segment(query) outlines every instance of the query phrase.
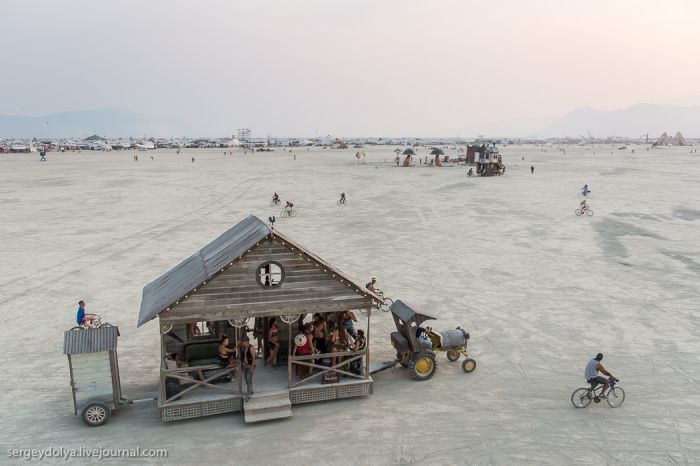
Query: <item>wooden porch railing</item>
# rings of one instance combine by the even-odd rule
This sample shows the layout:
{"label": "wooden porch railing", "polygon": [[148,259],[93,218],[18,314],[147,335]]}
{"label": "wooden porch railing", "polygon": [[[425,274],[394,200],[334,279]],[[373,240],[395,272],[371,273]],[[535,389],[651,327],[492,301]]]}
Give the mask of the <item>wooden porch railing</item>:
{"label": "wooden porch railing", "polygon": [[[340,368],[354,361],[365,357],[368,350],[364,349],[359,351],[331,353],[323,353],[310,355],[294,356],[289,356],[289,376],[290,380],[289,387],[292,388],[308,383],[327,372],[333,372],[362,380],[367,380],[366,372],[364,368],[361,375],[340,369]],[[320,369],[320,371],[304,379],[292,384],[291,379],[292,368],[295,364],[313,368],[314,369]],[[344,358],[337,364],[330,367],[318,364],[312,361],[316,359],[332,358],[335,357]]]}
{"label": "wooden porch railing", "polygon": [[[166,379],[170,378],[192,384],[178,393],[164,400],[163,405],[170,403],[180,398],[187,393],[199,387],[206,387],[233,394],[241,394],[240,387],[230,388],[221,386],[209,382],[230,374],[233,378],[233,373],[239,370],[238,366],[223,368],[218,365],[201,366],[185,367],[174,369],[161,369],[161,390],[166,393],[165,389],[166,385]],[[192,377],[189,373],[194,372],[200,373],[203,378],[203,371],[216,370],[216,373],[200,380]]]}

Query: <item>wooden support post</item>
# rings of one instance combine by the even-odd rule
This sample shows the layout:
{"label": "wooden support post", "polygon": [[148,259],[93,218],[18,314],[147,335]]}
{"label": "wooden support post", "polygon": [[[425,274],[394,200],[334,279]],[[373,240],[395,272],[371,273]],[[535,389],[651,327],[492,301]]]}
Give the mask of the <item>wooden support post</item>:
{"label": "wooden support post", "polygon": [[366,337],[365,348],[366,352],[365,356],[366,360],[364,371],[364,374],[368,379],[370,370],[369,368],[370,364],[370,323],[372,311],[372,307],[369,307],[367,313],[367,324]]}
{"label": "wooden support post", "polygon": [[292,388],[292,350],[291,346],[293,342],[292,343],[292,339],[291,324],[288,324],[288,388]]}

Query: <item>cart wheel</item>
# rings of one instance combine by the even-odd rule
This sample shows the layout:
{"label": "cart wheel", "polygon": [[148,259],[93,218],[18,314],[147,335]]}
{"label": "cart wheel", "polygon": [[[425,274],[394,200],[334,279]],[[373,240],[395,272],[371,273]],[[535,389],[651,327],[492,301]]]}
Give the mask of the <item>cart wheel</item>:
{"label": "cart wheel", "polygon": [[460,352],[456,350],[449,350],[446,355],[448,360],[451,362],[454,362],[458,360],[460,356]]}
{"label": "cart wheel", "polygon": [[110,417],[110,409],[106,404],[99,402],[91,402],[83,408],[81,415],[82,419],[88,426],[93,427],[101,426],[107,423]]}
{"label": "cart wheel", "polygon": [[437,366],[437,361],[434,353],[427,350],[423,350],[413,356],[409,362],[409,370],[414,379],[418,381],[424,381],[432,378],[435,373]]}
{"label": "cart wheel", "polygon": [[463,361],[462,366],[463,370],[467,373],[470,373],[474,371],[476,367],[476,363],[475,359],[467,358]]}

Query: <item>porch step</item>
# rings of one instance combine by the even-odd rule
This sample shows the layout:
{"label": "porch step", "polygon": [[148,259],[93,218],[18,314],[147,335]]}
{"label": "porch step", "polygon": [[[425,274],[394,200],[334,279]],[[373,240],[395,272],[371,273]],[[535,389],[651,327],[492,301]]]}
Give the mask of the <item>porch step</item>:
{"label": "porch step", "polygon": [[246,423],[251,423],[290,417],[292,416],[291,403],[288,389],[283,391],[267,392],[252,395],[249,400],[244,402],[244,415]]}

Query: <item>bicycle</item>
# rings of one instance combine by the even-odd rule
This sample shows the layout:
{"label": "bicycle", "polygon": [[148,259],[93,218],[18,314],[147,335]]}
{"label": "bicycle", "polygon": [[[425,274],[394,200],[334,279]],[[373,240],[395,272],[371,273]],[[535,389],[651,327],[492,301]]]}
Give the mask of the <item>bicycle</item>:
{"label": "bicycle", "polygon": [[344,205],[342,206],[347,206],[347,199],[345,198],[340,198],[337,202],[336,204],[339,206]]}
{"label": "bicycle", "polygon": [[593,210],[589,208],[583,209],[579,209],[581,208],[575,210],[575,212],[576,216],[580,216],[585,214],[585,215],[589,216],[589,217],[593,215]]}
{"label": "bicycle", "polygon": [[281,203],[280,199],[272,198],[270,202],[270,206],[277,206]]}
{"label": "bicycle", "polygon": [[586,192],[580,191],[579,190],[578,197],[581,199],[585,198],[586,199],[590,199],[592,194],[592,190],[591,192],[590,190]]}
{"label": "bicycle", "polygon": [[102,327],[112,327],[112,324],[111,324],[107,322],[102,322],[101,317],[97,314],[93,314],[96,318],[97,319],[93,319],[93,327],[89,327],[88,325],[84,323],[79,325],[74,326],[71,330],[92,329],[96,329]]}
{"label": "bicycle", "polygon": [[280,216],[283,217],[296,217],[297,213],[292,207],[286,207],[281,211]]}
{"label": "bicycle", "polygon": [[376,303],[376,307],[384,312],[389,312],[390,308],[394,301],[392,299],[385,296],[383,291],[381,290],[375,290],[375,294],[377,294],[383,300]]}
{"label": "bicycle", "polygon": [[586,408],[592,401],[598,403],[604,398],[612,409],[621,406],[625,398],[625,393],[623,389],[616,385],[619,379],[609,378],[609,388],[606,396],[603,392],[603,384],[599,384],[594,388],[592,384],[587,387],[583,387],[575,390],[571,396],[571,401],[574,407],[579,408]]}

